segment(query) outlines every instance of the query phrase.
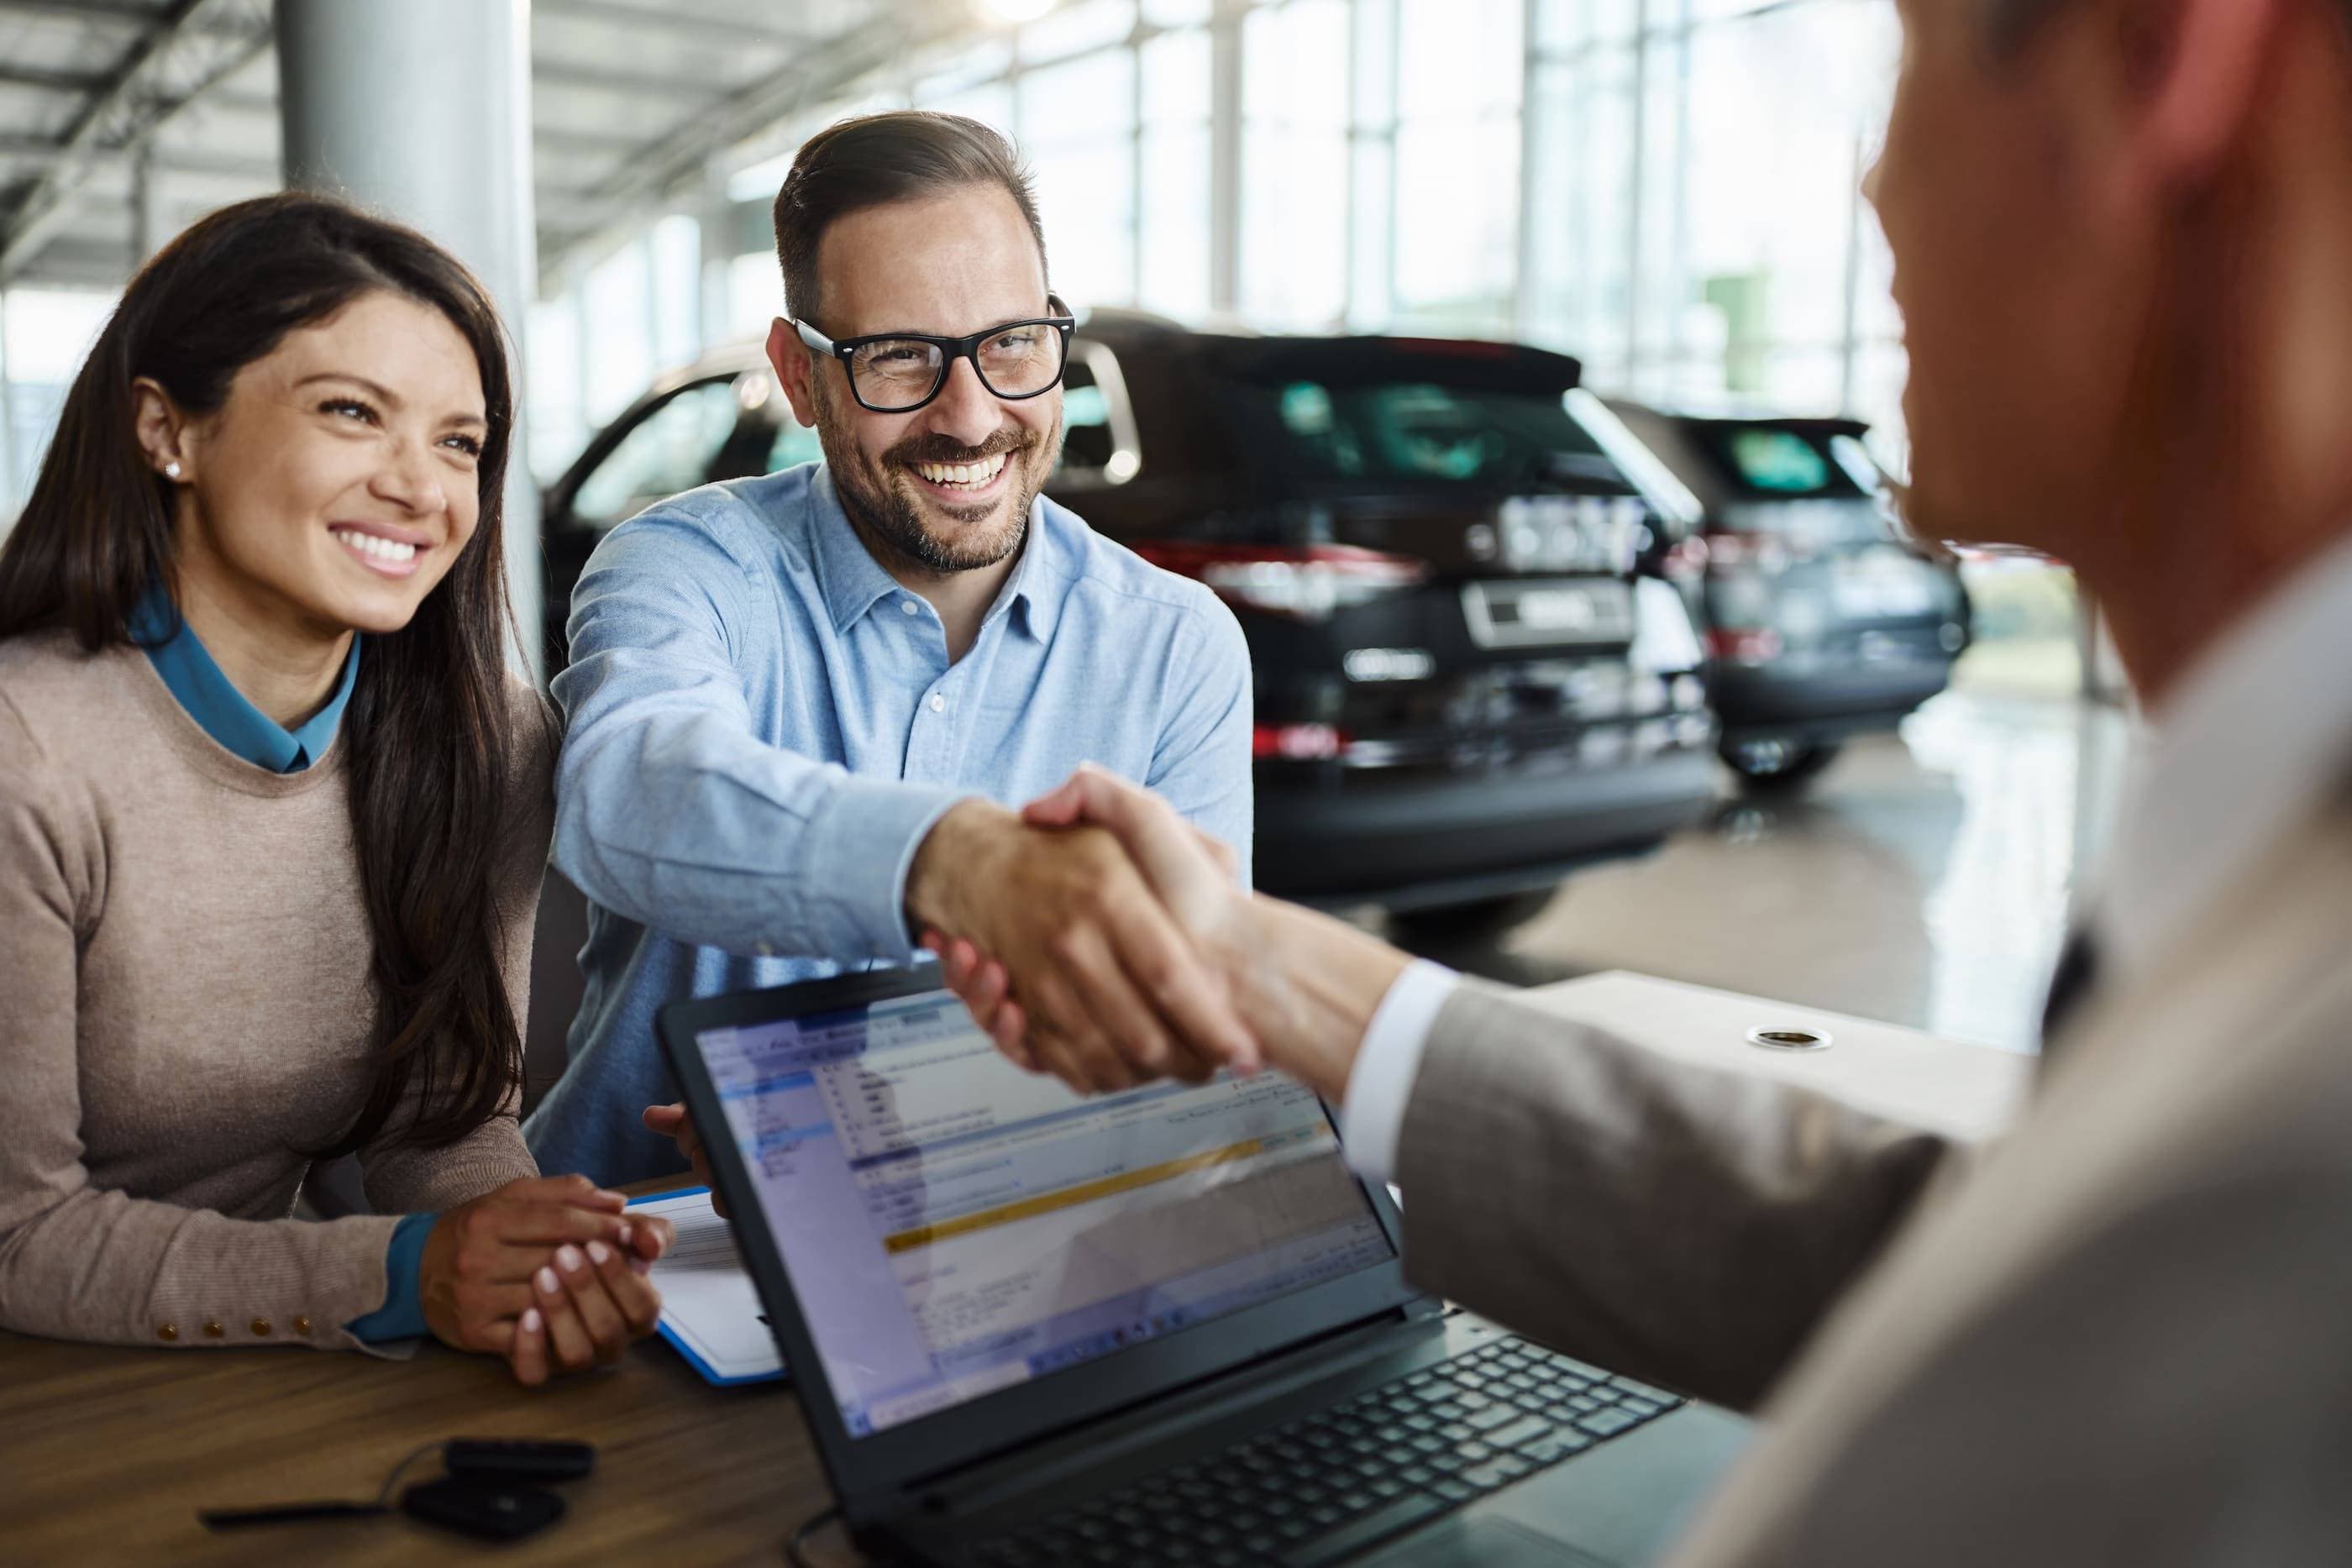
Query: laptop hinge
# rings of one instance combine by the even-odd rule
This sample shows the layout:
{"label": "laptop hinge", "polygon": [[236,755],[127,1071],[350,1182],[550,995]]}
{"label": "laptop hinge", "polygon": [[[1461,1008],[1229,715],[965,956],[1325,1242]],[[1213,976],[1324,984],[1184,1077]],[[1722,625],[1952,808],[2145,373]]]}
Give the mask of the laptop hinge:
{"label": "laptop hinge", "polygon": [[1444,1305],[1434,1298],[1419,1298],[1403,1307],[1292,1344],[1192,1385],[1018,1447],[908,1483],[905,1490],[935,1509],[966,1512],[1102,1466],[1190,1428],[1269,1400],[1346,1369],[1349,1364],[1397,1349],[1394,1331],[1402,1324],[1443,1317]]}

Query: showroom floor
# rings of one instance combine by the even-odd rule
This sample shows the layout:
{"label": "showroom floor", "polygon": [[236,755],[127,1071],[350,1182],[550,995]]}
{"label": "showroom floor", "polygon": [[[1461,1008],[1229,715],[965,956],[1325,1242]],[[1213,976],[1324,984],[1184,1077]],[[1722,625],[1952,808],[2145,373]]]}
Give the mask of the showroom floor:
{"label": "showroom floor", "polygon": [[1901,734],[1858,741],[1804,794],[1790,801],[1740,797],[1727,776],[1712,819],[1645,859],[1597,867],[1573,878],[1537,917],[1495,939],[1422,945],[1428,956],[1496,978],[1529,985],[1615,967],[1773,997],[2021,1051],[2034,1050],[2042,988],[2064,934],[2073,880],[2107,838],[2130,729],[2114,707],[2050,699],[1954,690],[1913,716]]}

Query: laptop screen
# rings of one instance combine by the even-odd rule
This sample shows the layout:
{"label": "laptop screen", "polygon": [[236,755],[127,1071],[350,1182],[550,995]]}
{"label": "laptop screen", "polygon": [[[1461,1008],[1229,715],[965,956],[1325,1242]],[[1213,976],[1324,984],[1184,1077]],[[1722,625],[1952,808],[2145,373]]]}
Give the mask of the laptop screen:
{"label": "laptop screen", "polygon": [[929,992],[789,1019],[705,1030],[695,1036],[851,1436],[864,1437],[1035,1378],[1393,1259],[1394,1253],[1361,1188],[1344,1166],[1328,1113],[1313,1092],[1276,1075],[1156,1085],[1090,1099],[1009,1064],[948,992]]}

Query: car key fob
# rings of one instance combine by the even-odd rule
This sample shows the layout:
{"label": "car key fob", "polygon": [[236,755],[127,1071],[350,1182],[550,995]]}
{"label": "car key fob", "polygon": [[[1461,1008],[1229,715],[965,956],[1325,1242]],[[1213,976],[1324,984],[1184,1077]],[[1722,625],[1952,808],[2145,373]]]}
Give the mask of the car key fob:
{"label": "car key fob", "polygon": [[497,1483],[541,1484],[575,1479],[591,1474],[596,1452],[593,1445],[577,1441],[460,1438],[449,1440],[443,1448],[443,1461],[449,1476]]}
{"label": "car key fob", "polygon": [[521,1539],[556,1521],[565,1511],[564,1500],[556,1494],[528,1486],[502,1485],[452,1477],[410,1486],[402,1495],[402,1511],[424,1521],[487,1541],[505,1542]]}

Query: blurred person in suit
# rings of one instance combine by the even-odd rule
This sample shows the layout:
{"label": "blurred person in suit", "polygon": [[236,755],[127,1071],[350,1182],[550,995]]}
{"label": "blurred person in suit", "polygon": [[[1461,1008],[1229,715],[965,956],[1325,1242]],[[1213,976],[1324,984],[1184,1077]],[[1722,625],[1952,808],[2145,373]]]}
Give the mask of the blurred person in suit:
{"label": "blurred person in suit", "polygon": [[[1031,821],[1108,826],[1229,981],[1271,1062],[1338,1102],[1350,1163],[1403,1190],[1407,1266],[1419,1283],[1597,1363],[1768,1415],[1758,1443],[1674,1559],[1685,1567],[2336,1563],[2352,1560],[2352,7],[2343,0],[1902,0],[1906,50],[1886,144],[1868,187],[1893,246],[1911,354],[1909,516],[1928,535],[2023,543],[2070,561],[2105,608],[2156,737],[2053,984],[2037,1097],[2000,1145],[1973,1152],[1790,1088],[1685,1066],[1405,956],[1340,923],[1235,891],[1198,838],[1152,797],[1091,771],[1030,808]],[[1042,1062],[1013,971],[964,943],[934,939],[952,982],[1015,1060]]]}
{"label": "blurred person in suit", "polygon": [[[26,510],[0,552],[0,1329],[66,1338],[184,1349],[294,1343],[394,1354],[428,1332],[457,1348],[503,1356],[524,1383],[611,1359],[655,1326],[659,1301],[646,1272],[670,1236],[582,1177],[541,1178],[517,1128],[528,961],[551,828],[553,728],[535,691],[509,676],[500,498],[515,412],[502,327],[478,280],[425,237],[328,199],[285,193],[223,208],[172,241],[134,277],[73,383]],[[292,1213],[312,1164],[355,1151],[375,1213],[311,1222]]]}

